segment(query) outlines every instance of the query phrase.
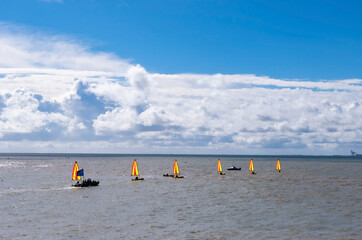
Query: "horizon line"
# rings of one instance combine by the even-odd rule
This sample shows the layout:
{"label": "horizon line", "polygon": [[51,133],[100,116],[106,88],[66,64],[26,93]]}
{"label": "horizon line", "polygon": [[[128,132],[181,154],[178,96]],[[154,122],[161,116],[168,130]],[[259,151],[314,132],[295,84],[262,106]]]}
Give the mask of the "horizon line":
{"label": "horizon line", "polygon": [[188,153],[71,153],[63,152],[65,153],[55,152],[0,152],[0,156],[69,156],[111,156],[196,156],[205,157],[209,156],[222,157],[357,157],[350,155],[343,155],[335,154],[331,155],[315,154],[277,154],[279,155],[273,154],[200,154],[194,153],[196,154]]}

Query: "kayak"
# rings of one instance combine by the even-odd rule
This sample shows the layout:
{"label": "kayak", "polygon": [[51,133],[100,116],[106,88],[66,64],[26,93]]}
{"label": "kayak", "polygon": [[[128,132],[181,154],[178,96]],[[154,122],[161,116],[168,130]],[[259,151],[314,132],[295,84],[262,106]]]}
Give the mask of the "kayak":
{"label": "kayak", "polygon": [[170,176],[167,172],[167,174],[163,174],[164,177],[174,177],[175,175],[174,174],[170,174]]}

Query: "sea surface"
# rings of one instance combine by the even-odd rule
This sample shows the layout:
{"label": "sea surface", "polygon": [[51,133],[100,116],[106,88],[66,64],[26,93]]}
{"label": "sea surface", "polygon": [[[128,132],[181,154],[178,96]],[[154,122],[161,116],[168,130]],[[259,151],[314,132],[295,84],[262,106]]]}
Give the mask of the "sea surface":
{"label": "sea surface", "polygon": [[[280,156],[283,173],[278,173],[275,169],[277,156],[259,156],[139,155],[83,155],[51,154],[1,154],[0,159],[0,239],[362,239],[362,158],[357,158],[338,156],[331,157],[311,156]],[[80,168],[84,168],[85,177],[100,181],[99,187],[83,188],[73,188],[71,178],[74,161],[78,162]],[[180,171],[184,179],[163,178],[163,173],[171,173],[174,159],[178,160]],[[132,162],[136,158],[143,181],[132,182],[130,174]],[[220,156],[226,176],[219,176],[216,171],[217,160]],[[256,175],[251,176],[248,171],[249,160],[253,156]],[[231,166],[241,167],[242,171],[226,171]]]}

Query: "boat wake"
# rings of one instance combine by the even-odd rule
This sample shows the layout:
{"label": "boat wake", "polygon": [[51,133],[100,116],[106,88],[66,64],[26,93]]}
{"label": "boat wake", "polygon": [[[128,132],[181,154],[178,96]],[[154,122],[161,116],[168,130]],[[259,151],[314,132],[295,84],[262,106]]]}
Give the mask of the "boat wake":
{"label": "boat wake", "polygon": [[29,192],[39,192],[56,191],[61,191],[63,190],[74,189],[70,186],[65,186],[65,187],[47,188],[29,188],[21,189],[17,188],[17,189],[12,188],[4,189],[2,191],[3,194],[19,194]]}

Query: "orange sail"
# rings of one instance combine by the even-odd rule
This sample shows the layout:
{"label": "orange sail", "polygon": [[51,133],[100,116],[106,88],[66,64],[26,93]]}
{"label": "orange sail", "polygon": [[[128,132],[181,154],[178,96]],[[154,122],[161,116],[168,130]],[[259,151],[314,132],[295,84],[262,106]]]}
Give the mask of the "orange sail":
{"label": "orange sail", "polygon": [[218,172],[222,172],[221,160],[219,159],[218,158],[217,167]]}
{"label": "orange sail", "polygon": [[253,159],[251,159],[249,165],[249,171],[253,172],[254,170]]}
{"label": "orange sail", "polygon": [[281,168],[280,161],[278,158],[276,165],[276,170],[281,171]]}
{"label": "orange sail", "polygon": [[72,180],[81,180],[81,176],[77,176],[77,171],[78,173],[79,169],[77,162],[75,162],[73,169]]}
{"label": "orange sail", "polygon": [[175,160],[173,168],[173,173],[175,174],[179,174],[179,170],[177,162],[177,160]]}
{"label": "orange sail", "polygon": [[132,169],[131,172],[132,170],[131,175],[134,176],[138,176],[139,174],[138,168],[137,165],[136,159],[135,159],[132,165]]}

